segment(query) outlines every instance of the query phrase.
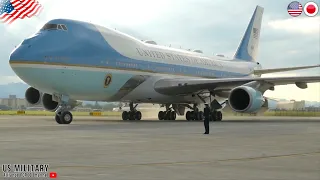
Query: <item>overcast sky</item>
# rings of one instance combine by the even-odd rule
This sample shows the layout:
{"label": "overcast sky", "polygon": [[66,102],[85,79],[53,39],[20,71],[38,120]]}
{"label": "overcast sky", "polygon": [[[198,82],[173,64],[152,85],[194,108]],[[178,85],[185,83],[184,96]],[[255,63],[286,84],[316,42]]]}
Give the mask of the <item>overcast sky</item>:
{"label": "overcast sky", "polygon": [[[307,17],[303,14],[295,18],[289,16],[286,9],[291,0],[246,0],[242,1],[234,0],[158,0],[91,0],[88,5],[88,1],[58,0],[38,0],[45,8],[39,17],[34,17],[30,19],[18,20],[9,26],[0,23],[0,64],[0,84],[20,81],[15,75],[8,64],[8,57],[14,46],[19,44],[22,40],[38,30],[47,21],[54,18],[69,18],[87,21],[109,27],[116,28],[141,39],[153,39],[159,44],[185,48],[201,49],[207,54],[217,53],[229,56],[233,55],[243,35],[256,5],[260,5],[265,8],[263,18],[258,60],[264,68],[273,68],[320,64],[320,29],[320,16],[314,17]],[[310,84],[308,90],[299,90],[296,86],[277,87],[275,92],[267,92],[266,95],[277,98],[315,100],[320,101],[320,84]],[[295,71],[284,74],[274,74],[271,76],[282,75],[280,76],[320,75],[320,68],[311,70]],[[299,1],[303,4],[308,1]],[[319,0],[315,1],[320,5]]]}

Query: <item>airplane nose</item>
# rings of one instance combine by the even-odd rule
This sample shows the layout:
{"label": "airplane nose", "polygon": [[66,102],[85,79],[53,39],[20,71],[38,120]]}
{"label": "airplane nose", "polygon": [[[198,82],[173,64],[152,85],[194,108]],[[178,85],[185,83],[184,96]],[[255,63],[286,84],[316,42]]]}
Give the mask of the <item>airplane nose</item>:
{"label": "airplane nose", "polygon": [[9,59],[9,63],[13,63],[17,61],[21,61],[25,59],[28,52],[28,49],[32,46],[30,45],[19,45],[18,47],[14,49],[10,55]]}
{"label": "airplane nose", "polygon": [[20,61],[19,62],[28,60],[32,60],[33,55],[38,51],[34,51],[34,48],[32,48],[32,45],[36,40],[39,36],[39,34],[36,34],[31,37],[26,39],[12,51],[11,55],[10,53],[9,62],[10,64],[16,62]]}

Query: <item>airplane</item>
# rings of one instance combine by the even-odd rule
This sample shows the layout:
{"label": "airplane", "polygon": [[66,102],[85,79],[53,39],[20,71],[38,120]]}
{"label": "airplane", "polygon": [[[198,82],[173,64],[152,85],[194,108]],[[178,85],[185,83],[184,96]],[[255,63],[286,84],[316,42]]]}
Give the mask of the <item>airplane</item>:
{"label": "airplane", "polygon": [[[71,111],[77,105],[79,100],[88,101],[103,101],[128,103],[131,110],[122,112],[122,120],[142,120],[142,113],[137,110],[137,105],[143,103],[160,104],[165,110],[158,113],[158,120],[175,120],[177,116],[186,116],[187,121],[203,119],[203,111],[198,107],[208,104],[211,110],[212,120],[217,121],[222,121],[222,110],[228,108],[235,112],[248,113],[262,112],[267,110],[268,98],[264,96],[265,91],[272,90],[279,85],[295,84],[299,88],[308,88],[307,83],[320,82],[320,76],[284,77],[260,77],[264,74],[319,67],[319,65],[270,69],[263,69],[261,64],[257,60],[262,18],[264,8],[257,5],[233,58],[228,58],[221,55],[215,56],[204,55],[201,50],[186,50],[158,45],[155,41],[138,39],[122,32],[91,23],[68,19],[54,19],[47,22],[38,32],[24,40],[10,53],[9,63],[15,74],[30,86],[25,93],[26,100],[31,104],[37,104],[41,103],[46,110],[55,112],[55,119],[58,124],[69,124],[74,120]],[[185,113],[186,108],[192,110]]]}

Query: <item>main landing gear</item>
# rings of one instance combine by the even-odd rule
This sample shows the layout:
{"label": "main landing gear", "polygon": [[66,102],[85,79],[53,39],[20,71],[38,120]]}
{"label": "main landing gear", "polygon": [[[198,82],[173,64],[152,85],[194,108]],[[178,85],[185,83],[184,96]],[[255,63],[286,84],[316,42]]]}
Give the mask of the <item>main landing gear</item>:
{"label": "main landing gear", "polygon": [[213,110],[211,113],[211,116],[210,121],[222,121],[223,115],[222,117],[222,112],[221,111],[217,111]]}
{"label": "main landing gear", "polygon": [[170,109],[170,105],[166,105],[166,111],[159,111],[158,115],[158,119],[161,120],[176,120],[176,113],[171,107]]}
{"label": "main landing gear", "polygon": [[70,124],[72,122],[73,118],[73,117],[72,113],[67,110],[68,109],[66,105],[60,105],[58,109],[56,111],[55,119],[58,124]]}
{"label": "main landing gear", "polygon": [[122,114],[122,120],[141,120],[142,116],[142,113],[141,112],[136,110],[136,108],[138,104],[137,103],[134,107],[132,101],[129,105],[130,107],[130,111],[123,111]]}
{"label": "main landing gear", "polygon": [[[192,107],[188,105],[188,108],[192,109],[192,111],[187,111],[186,116],[186,120],[189,121],[199,121],[204,120],[204,115],[203,111],[199,111],[197,104],[193,104],[195,105]],[[211,102],[210,117],[210,121],[222,121],[223,116],[221,111],[217,111],[217,109],[221,109],[222,107],[219,103],[219,102],[215,100]]]}
{"label": "main landing gear", "polygon": [[186,120],[189,121],[197,121],[202,120],[204,119],[204,115],[203,111],[199,111],[199,110],[196,104],[194,104],[193,111],[187,111],[186,116]]}

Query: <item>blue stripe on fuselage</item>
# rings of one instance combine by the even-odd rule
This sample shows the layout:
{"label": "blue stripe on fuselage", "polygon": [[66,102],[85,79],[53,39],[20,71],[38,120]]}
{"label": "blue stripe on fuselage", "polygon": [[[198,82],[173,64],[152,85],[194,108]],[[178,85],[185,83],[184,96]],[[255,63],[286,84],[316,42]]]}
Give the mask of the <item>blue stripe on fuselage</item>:
{"label": "blue stripe on fuselage", "polygon": [[159,73],[194,76],[199,77],[242,77],[250,75],[246,74],[231,72],[179,65],[168,64],[159,62],[153,62],[129,58],[120,54],[108,44],[95,26],[91,24],[78,21],[61,19],[49,21],[48,23],[57,24],[64,24],[68,27],[68,31],[57,30],[41,31],[31,38],[24,41],[20,47],[13,52],[10,57],[10,61],[23,61],[27,63],[29,61],[50,64],[62,64],[80,66],[84,66],[103,67],[117,69],[130,69],[139,71],[149,71]]}

